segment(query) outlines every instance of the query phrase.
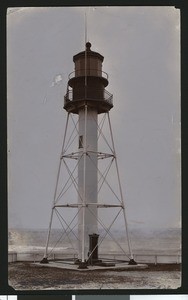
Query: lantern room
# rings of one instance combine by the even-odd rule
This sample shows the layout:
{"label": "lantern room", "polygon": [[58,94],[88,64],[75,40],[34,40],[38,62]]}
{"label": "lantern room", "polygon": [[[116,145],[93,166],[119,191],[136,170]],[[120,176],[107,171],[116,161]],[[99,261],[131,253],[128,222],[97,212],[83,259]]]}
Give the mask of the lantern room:
{"label": "lantern room", "polygon": [[67,94],[65,96],[65,103],[64,107],[68,112],[78,113],[79,109],[84,105],[86,101],[89,106],[97,108],[98,113],[103,113],[109,111],[113,107],[112,100],[112,95],[104,89],[108,84],[108,74],[102,70],[102,64],[104,57],[100,54],[91,50],[91,43],[87,42],[85,51],[80,52],[73,57],[73,60],[75,69],[71,74],[70,72],[67,90]]}

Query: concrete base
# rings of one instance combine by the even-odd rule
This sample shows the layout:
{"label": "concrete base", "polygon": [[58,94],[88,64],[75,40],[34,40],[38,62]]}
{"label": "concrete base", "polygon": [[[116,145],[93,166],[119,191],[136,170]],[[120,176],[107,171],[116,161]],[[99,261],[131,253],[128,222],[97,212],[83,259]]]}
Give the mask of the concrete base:
{"label": "concrete base", "polygon": [[79,269],[87,269],[88,267],[86,262],[80,262],[78,268]]}
{"label": "concrete base", "polygon": [[87,268],[78,268],[78,265],[75,265],[74,262],[58,261],[49,261],[49,263],[47,264],[34,263],[34,265],[38,265],[40,267],[50,267],[63,269],[81,272],[96,271],[100,270],[100,271],[104,270],[103,271],[109,270],[116,271],[131,270],[135,270],[144,269],[148,267],[146,264],[143,264],[131,265],[127,263],[116,263],[115,266],[107,266],[109,265],[103,266],[94,265],[92,266],[88,265]]}
{"label": "concrete base", "polygon": [[47,258],[44,257],[40,262],[42,264],[48,264],[49,263]]}

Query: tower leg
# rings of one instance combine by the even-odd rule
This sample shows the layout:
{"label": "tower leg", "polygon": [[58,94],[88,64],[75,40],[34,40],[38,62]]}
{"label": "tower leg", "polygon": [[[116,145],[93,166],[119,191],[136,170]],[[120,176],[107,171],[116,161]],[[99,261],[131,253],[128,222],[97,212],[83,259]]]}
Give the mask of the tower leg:
{"label": "tower leg", "polygon": [[53,215],[53,208],[52,208],[50,220],[48,232],[46,244],[44,257],[43,258],[40,262],[41,264],[45,264],[48,263],[48,248],[50,236],[52,223]]}
{"label": "tower leg", "polygon": [[127,220],[125,210],[123,195],[120,179],[119,170],[116,156],[114,140],[113,139],[112,129],[110,120],[109,111],[108,114],[108,120],[109,124],[110,132],[112,143],[113,149],[115,160],[117,175],[118,179],[118,183],[120,192],[122,207],[123,207],[123,211],[125,226],[127,238],[129,252],[131,257],[130,260],[129,264],[138,264],[134,261],[131,246],[131,244],[129,236]]}
{"label": "tower leg", "polygon": [[53,204],[51,212],[49,227],[48,232],[46,243],[45,251],[44,256],[40,263],[44,263],[42,264],[48,263],[48,248],[49,242],[51,231],[52,224],[53,218],[54,209],[56,201],[56,197],[57,191],[59,180],[60,173],[62,160],[61,158],[63,154],[64,150],[65,140],[67,132],[68,122],[69,118],[69,114],[68,112],[66,123],[65,132],[64,134],[63,143],[61,151],[60,159],[58,169],[56,182],[55,189],[54,193]]}

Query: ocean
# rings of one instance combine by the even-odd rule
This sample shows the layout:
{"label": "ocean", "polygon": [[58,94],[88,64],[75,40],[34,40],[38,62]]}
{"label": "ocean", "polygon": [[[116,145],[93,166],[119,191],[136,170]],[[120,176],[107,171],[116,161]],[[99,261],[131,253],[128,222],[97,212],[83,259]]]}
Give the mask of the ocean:
{"label": "ocean", "polygon": [[[167,229],[154,230],[132,229],[130,230],[131,246],[135,259],[141,262],[154,262],[171,263],[179,263],[181,260],[181,229],[177,228],[169,228]],[[41,229],[17,229],[9,229],[9,252],[17,253],[18,256],[20,254],[39,253],[38,260],[40,260],[43,255],[45,249],[47,234],[47,230]],[[55,254],[61,253],[61,255],[76,255],[76,242],[73,233],[70,238],[64,237],[62,240],[62,230],[58,229],[52,229],[49,247],[49,252]],[[123,254],[118,244],[128,253],[128,248],[126,238],[123,232],[118,230],[113,231],[113,235],[117,241],[117,245],[110,237],[106,237],[99,247],[99,255],[105,255],[117,256],[121,259],[123,258]],[[100,232],[100,237],[104,236],[104,232]]]}

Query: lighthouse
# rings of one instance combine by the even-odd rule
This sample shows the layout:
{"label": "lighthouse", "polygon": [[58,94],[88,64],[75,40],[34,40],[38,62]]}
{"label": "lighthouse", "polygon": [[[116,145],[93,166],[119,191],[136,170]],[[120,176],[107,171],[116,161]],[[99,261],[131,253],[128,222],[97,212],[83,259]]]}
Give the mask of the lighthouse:
{"label": "lighthouse", "polygon": [[[96,52],[91,49],[91,43],[87,42],[85,46],[85,50],[73,56],[74,67],[74,71],[69,75],[67,87],[67,91],[64,97],[64,108],[67,113],[67,118],[56,184],[47,239],[45,253],[42,263],[48,263],[48,250],[51,231],[54,214],[59,208],[64,209],[75,209],[74,217],[69,224],[65,221],[66,213],[62,212],[63,228],[66,234],[74,233],[77,241],[76,249],[77,257],[74,264],[78,264],[79,268],[87,268],[88,264],[95,265],[104,264],[98,255],[98,250],[106,235],[113,236],[110,232],[112,225],[115,221],[113,220],[110,226],[106,226],[103,221],[99,216],[99,209],[117,209],[119,210],[115,219],[116,220],[121,211],[124,222],[129,254],[124,253],[128,258],[130,265],[135,263],[133,257],[129,237],[121,184],[113,138],[109,112],[113,107],[113,96],[106,89],[109,83],[108,78],[108,74],[104,72],[102,66],[104,58],[100,53]],[[102,126],[98,119],[100,115],[105,115],[107,121],[110,134],[111,143],[110,150],[106,152],[99,150],[99,137],[102,135],[107,145],[110,144],[102,131]],[[117,183],[120,197],[116,195],[111,186],[107,181],[107,177],[112,163],[115,163],[116,173],[112,175],[117,177]],[[115,194],[116,201],[109,202],[104,196],[99,202],[98,196],[101,189],[105,182],[114,197]],[[68,199],[60,203],[60,199],[63,198],[64,192],[67,188],[69,180],[76,191],[76,200],[71,193]],[[111,159],[111,162],[104,172],[100,171],[99,160],[104,160]],[[61,181],[61,170],[63,166],[68,170],[68,179],[63,184]],[[77,120],[74,124],[73,132],[69,134],[70,120],[73,116],[77,116]],[[76,164],[72,171],[68,167],[66,160],[75,160]],[[73,151],[68,151],[69,146],[65,146],[67,140],[68,145],[72,144],[71,139],[75,144]],[[105,234],[100,238],[99,225],[104,229]],[[75,233],[75,225],[73,229],[72,222],[76,219],[77,233]],[[58,186],[61,186],[61,190],[58,196]],[[75,132],[76,139],[73,138]],[[122,246],[120,250],[124,251]]]}
{"label": "lighthouse", "polygon": [[88,258],[89,244],[89,235],[96,234],[98,233],[97,215],[98,191],[98,172],[97,168],[98,154],[98,145],[97,141],[98,129],[98,114],[108,112],[113,107],[112,102],[112,96],[110,93],[105,99],[105,88],[108,84],[107,74],[102,71],[103,56],[98,53],[91,50],[91,45],[88,41],[86,44],[86,50],[75,55],[73,59],[75,66],[75,70],[71,75],[68,84],[71,90],[65,97],[65,103],[64,108],[69,112],[79,114],[79,136],[78,149],[79,153],[78,176],[78,203],[82,208],[79,213],[78,220],[79,251],[79,258],[83,262]]}

